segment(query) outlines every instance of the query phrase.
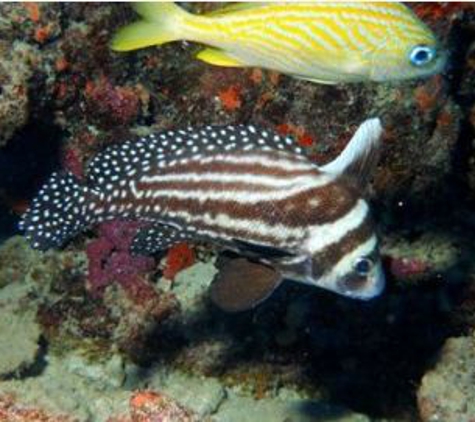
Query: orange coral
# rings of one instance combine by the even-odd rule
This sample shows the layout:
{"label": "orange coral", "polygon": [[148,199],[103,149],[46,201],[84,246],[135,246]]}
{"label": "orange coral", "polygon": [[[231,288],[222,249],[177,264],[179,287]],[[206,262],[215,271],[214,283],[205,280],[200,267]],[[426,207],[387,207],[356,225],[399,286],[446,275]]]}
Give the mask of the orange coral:
{"label": "orange coral", "polygon": [[151,391],[139,391],[132,396],[130,400],[130,406],[133,408],[140,408],[145,406],[156,398],[156,393]]}
{"label": "orange coral", "polygon": [[164,277],[170,280],[174,279],[177,273],[190,266],[195,262],[195,254],[192,248],[188,244],[184,243],[179,244],[175,245],[168,251],[166,259],[166,266],[163,272]]}
{"label": "orange coral", "polygon": [[417,4],[414,8],[415,13],[422,19],[426,21],[428,20],[434,22],[441,19],[448,19],[454,14],[466,8],[473,7],[470,3],[456,2],[426,2],[421,4]]}
{"label": "orange coral", "polygon": [[69,67],[69,64],[65,57],[61,57],[57,59],[55,63],[55,69],[59,72],[61,72],[65,70]]}
{"label": "orange coral", "polygon": [[23,5],[28,12],[30,20],[36,23],[40,20],[40,12],[38,4],[35,2],[27,2],[23,3]]}
{"label": "orange coral", "polygon": [[44,26],[36,28],[34,35],[34,39],[38,42],[42,44],[43,43],[49,38],[51,31],[52,26],[49,24]]}
{"label": "orange coral", "polygon": [[107,422],[150,422],[154,421],[169,422],[173,422],[177,421],[184,422],[191,422],[197,420],[190,412],[181,406],[172,399],[158,392],[144,390],[146,391],[137,391],[133,393],[129,401],[130,417],[125,416],[109,418]]}
{"label": "orange coral", "polygon": [[439,75],[432,78],[426,83],[424,85],[418,86],[414,92],[414,97],[417,105],[420,110],[424,112],[433,109],[439,100],[440,95],[442,87],[442,81],[440,75]]}
{"label": "orange coral", "polygon": [[440,127],[446,127],[451,126],[454,122],[454,117],[451,113],[446,110],[442,110],[437,117],[437,125]]}
{"label": "orange coral", "polygon": [[282,135],[292,135],[296,136],[299,144],[304,147],[309,147],[313,145],[315,141],[311,135],[302,127],[284,123],[277,126],[276,131]]}
{"label": "orange coral", "polygon": [[229,111],[233,111],[241,107],[242,103],[241,97],[242,95],[242,89],[239,85],[235,84],[230,86],[226,89],[219,92],[218,96],[224,109]]}

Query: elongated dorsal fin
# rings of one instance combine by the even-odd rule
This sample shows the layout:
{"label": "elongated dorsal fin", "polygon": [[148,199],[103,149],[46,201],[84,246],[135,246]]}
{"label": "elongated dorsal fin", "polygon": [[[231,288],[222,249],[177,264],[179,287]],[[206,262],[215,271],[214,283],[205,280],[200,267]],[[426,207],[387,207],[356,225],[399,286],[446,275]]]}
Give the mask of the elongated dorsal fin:
{"label": "elongated dorsal fin", "polygon": [[321,171],[331,173],[337,175],[342,175],[346,176],[357,183],[362,187],[366,186],[372,173],[376,166],[379,156],[381,136],[383,132],[381,122],[379,118],[372,118],[363,122],[358,129],[343,151],[336,159],[320,168]]}

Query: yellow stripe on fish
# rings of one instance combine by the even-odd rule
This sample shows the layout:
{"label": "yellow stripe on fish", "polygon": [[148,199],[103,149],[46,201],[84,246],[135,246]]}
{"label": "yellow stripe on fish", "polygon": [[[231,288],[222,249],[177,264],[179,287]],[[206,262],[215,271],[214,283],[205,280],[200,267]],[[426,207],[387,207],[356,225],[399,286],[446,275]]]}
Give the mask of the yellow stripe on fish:
{"label": "yellow stripe on fish", "polygon": [[209,46],[196,55],[198,59],[218,66],[247,67],[259,67],[279,71],[301,79],[330,84],[342,82],[395,80],[432,75],[442,70],[446,60],[446,54],[429,28],[415,16],[413,12],[401,3],[345,3],[341,2],[309,3],[282,3],[248,3],[234,4],[204,15],[194,15],[171,3],[137,3],[133,5],[143,19],[119,30],[112,41],[112,48],[117,51],[128,51],[179,40],[193,41]]}

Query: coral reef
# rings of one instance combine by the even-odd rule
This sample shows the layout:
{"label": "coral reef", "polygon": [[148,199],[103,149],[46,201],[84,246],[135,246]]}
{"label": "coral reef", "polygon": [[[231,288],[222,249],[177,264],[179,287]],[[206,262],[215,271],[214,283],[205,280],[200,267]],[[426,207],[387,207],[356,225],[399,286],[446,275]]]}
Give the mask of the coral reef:
{"label": "coral reef", "polygon": [[444,275],[454,270],[464,258],[463,249],[451,236],[440,233],[429,232],[425,232],[410,241],[405,237],[402,236],[398,237],[394,236],[387,241],[384,246],[383,252],[387,259],[388,269],[391,276],[397,281],[408,284],[424,280],[441,278]]}
{"label": "coral reef", "polygon": [[[15,217],[51,170],[17,171],[41,165],[21,149],[45,150],[56,170],[67,169],[82,179],[88,160],[105,147],[164,129],[206,124],[256,123],[295,137],[317,163],[327,162],[342,150],[358,124],[369,116],[380,115],[385,127],[384,149],[370,192],[381,233],[388,285],[385,295],[369,303],[352,302],[306,286],[285,282],[271,299],[250,312],[226,316],[209,303],[208,288],[214,276],[216,252],[205,245],[178,244],[159,260],[130,255],[129,247],[140,225],[129,221],[111,221],[77,237],[61,251],[35,252],[18,236],[0,245],[0,331],[7,334],[0,337],[0,420],[88,421],[209,420],[215,421],[256,420],[412,421],[473,421],[473,330],[475,326],[475,269],[472,263],[475,189],[475,12],[473,5],[454,3],[418,3],[411,6],[436,32],[442,43],[452,49],[451,65],[445,73],[428,79],[389,84],[318,85],[259,69],[216,68],[191,58],[199,47],[186,42],[121,54],[110,51],[109,43],[115,29],[134,18],[129,5],[94,3],[5,3],[0,6],[0,168],[0,197],[3,209]],[[216,5],[201,3],[184,5],[198,12],[212,10]],[[46,148],[48,141],[60,149]]]}
{"label": "coral reef", "polygon": [[126,287],[141,283],[144,275],[154,269],[154,259],[149,257],[137,256],[132,256],[130,252],[130,247],[135,236],[141,224],[136,222],[114,221],[101,224],[98,229],[99,237],[91,242],[87,245],[86,252],[88,259],[88,289],[96,295],[100,295],[103,291],[105,287],[115,281]]}
{"label": "coral reef", "polygon": [[0,35],[0,49],[1,53],[0,66],[0,147],[5,144],[12,137],[14,133],[25,125],[29,116],[29,99],[28,94],[29,86],[28,81],[32,72],[32,66],[31,62],[35,60],[38,53],[32,46],[19,42],[15,42],[9,49],[6,41],[2,40]]}
{"label": "coral reef", "polygon": [[18,403],[12,395],[4,395],[0,397],[0,420],[4,421],[13,422],[75,422],[76,419],[65,416],[53,416],[48,414],[41,409],[22,405],[21,403]]}

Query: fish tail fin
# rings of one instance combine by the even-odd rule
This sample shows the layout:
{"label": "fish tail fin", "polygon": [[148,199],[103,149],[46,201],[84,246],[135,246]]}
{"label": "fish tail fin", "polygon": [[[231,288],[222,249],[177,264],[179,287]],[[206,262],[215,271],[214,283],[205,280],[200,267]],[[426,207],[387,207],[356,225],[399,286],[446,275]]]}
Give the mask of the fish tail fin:
{"label": "fish tail fin", "polygon": [[183,36],[181,29],[181,23],[188,17],[193,16],[172,2],[140,2],[133,5],[136,12],[144,19],[121,28],[115,35],[111,44],[111,48],[116,51],[128,51],[142,48],[154,45],[159,45],[181,39]]}
{"label": "fish tail fin", "polygon": [[22,217],[20,224],[20,229],[25,232],[25,236],[34,249],[44,250],[59,247],[69,239],[95,222],[96,216],[95,212],[100,200],[100,195],[83,184],[71,173],[60,174],[54,173],[32,202],[30,207]]}

